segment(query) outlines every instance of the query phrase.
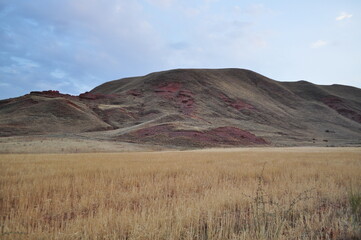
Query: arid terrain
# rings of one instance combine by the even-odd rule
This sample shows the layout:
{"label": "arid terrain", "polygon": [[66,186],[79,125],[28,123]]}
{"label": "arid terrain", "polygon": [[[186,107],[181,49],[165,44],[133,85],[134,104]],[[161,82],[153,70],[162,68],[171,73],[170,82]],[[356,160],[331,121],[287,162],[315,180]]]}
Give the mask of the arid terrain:
{"label": "arid terrain", "polygon": [[323,86],[304,81],[290,82],[279,82],[248,70],[240,69],[178,69],[161,72],[152,73],[142,77],[127,78],[104,83],[90,91],[76,96],[60,93],[54,90],[35,92],[19,97],[0,101],[0,153],[27,152],[74,152],[125,151],[211,148],[209,147],[273,146],[361,146],[361,90],[354,87],[338,85]]}
{"label": "arid terrain", "polygon": [[361,89],[340,85],[320,86],[305,81],[291,82],[279,82],[248,70],[238,69],[178,69],[108,82],[78,96],[64,94],[54,90],[30,93],[20,97],[0,100],[0,239],[70,239],[179,240],[293,239],[350,240],[361,239]]}
{"label": "arid terrain", "polygon": [[217,240],[232,239],[361,239],[361,152],[360,148],[242,148],[240,149],[217,149],[196,151],[70,154],[0,154],[0,185],[1,239],[181,239]]}

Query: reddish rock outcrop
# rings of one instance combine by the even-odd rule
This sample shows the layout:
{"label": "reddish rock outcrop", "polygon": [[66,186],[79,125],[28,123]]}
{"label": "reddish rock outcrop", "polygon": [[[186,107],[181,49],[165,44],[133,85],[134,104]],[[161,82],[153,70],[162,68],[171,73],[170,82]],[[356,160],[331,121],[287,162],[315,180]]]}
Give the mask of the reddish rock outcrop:
{"label": "reddish rock outcrop", "polygon": [[350,119],[359,123],[361,123],[361,113],[356,111],[349,106],[341,99],[337,97],[333,96],[329,96],[324,98],[321,101],[329,107],[335,110],[340,114]]}
{"label": "reddish rock outcrop", "polygon": [[154,91],[162,96],[169,98],[173,98],[177,95],[180,90],[183,84],[175,82],[170,82],[172,83],[168,83],[162,84],[156,87]]}
{"label": "reddish rock outcrop", "polygon": [[30,95],[36,95],[46,97],[52,98],[59,97],[74,97],[74,96],[67,94],[63,94],[58,91],[52,90],[49,90],[45,91],[34,91],[30,92]]}
{"label": "reddish rock outcrop", "polygon": [[255,107],[251,105],[246,103],[243,101],[239,99],[233,99],[226,96],[222,94],[220,96],[221,100],[225,102],[228,105],[238,110],[243,110],[248,109],[246,110],[251,110],[255,109]]}
{"label": "reddish rock outcrop", "polygon": [[267,141],[262,138],[258,137],[251,133],[247,131],[234,127],[227,126],[215,128],[203,131],[190,130],[176,129],[174,125],[168,124],[164,124],[141,129],[136,131],[130,134],[130,137],[135,140],[146,141],[149,139],[157,139],[161,143],[165,142],[174,144],[181,143],[187,140],[190,145],[201,146],[210,146],[229,145],[234,146],[267,144]]}
{"label": "reddish rock outcrop", "polygon": [[171,83],[167,83],[157,86],[154,90],[154,92],[162,97],[175,103],[182,113],[191,116],[195,109],[194,108],[195,102],[192,91],[188,90],[189,89],[182,88],[182,83],[172,82]]}
{"label": "reddish rock outcrop", "polygon": [[127,95],[131,95],[137,97],[142,97],[143,95],[141,91],[137,89],[132,89],[126,92]]}

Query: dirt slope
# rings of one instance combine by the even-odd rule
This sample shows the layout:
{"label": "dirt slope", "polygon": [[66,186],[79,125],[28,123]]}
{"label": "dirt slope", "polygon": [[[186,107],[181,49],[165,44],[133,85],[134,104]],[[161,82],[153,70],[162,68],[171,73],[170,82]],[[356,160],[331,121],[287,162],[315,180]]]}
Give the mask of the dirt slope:
{"label": "dirt slope", "polygon": [[85,104],[79,101],[77,97],[61,94],[55,91],[47,91],[45,92],[33,92],[27,95],[17,98],[0,101],[0,132],[1,136],[29,135],[36,134],[60,133],[69,132],[83,132],[114,129],[106,123]]}

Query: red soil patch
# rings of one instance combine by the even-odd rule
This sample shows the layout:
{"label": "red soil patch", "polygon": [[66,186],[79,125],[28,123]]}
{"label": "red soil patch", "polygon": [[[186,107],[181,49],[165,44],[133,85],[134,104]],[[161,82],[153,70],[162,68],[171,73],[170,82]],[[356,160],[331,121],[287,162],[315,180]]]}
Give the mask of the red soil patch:
{"label": "red soil patch", "polygon": [[234,127],[220,127],[204,131],[185,130],[181,130],[175,129],[174,125],[165,124],[142,129],[130,134],[138,140],[152,140],[156,141],[159,137],[164,139],[166,142],[176,144],[179,139],[186,139],[186,144],[192,145],[194,144],[202,146],[234,145],[247,145],[264,144],[268,143],[262,138],[258,137],[251,133],[247,131]]}
{"label": "red soil patch", "polygon": [[258,137],[255,135],[247,131],[234,127],[221,127],[213,129],[207,133],[218,136],[225,139],[230,138],[231,138],[231,141],[237,141],[244,140],[249,142],[253,144],[266,144],[267,142],[262,138]]}
{"label": "red soil patch", "polygon": [[132,89],[126,92],[127,95],[131,95],[137,97],[141,97],[143,95],[141,91],[137,89]]}
{"label": "red soil patch", "polygon": [[237,99],[232,99],[222,94],[219,97],[228,105],[238,110],[246,110],[244,109],[250,110],[255,109],[255,107],[249,104],[248,104],[241,100]]}
{"label": "red soil patch", "polygon": [[172,82],[168,83],[162,84],[154,88],[155,93],[175,103],[182,113],[189,116],[194,112],[194,108],[195,102],[193,97],[193,93],[190,90],[182,88],[182,83]]}
{"label": "red soil patch", "polygon": [[100,94],[96,94],[88,92],[86,92],[81,94],[80,93],[79,98],[82,99],[95,100],[99,99],[103,99],[112,98],[116,97],[116,95]]}
{"label": "red soil patch", "polygon": [[182,85],[181,83],[175,82],[171,82],[169,83],[164,83],[158,86],[158,89],[157,87],[156,92],[164,92],[175,93],[179,91],[181,89]]}
{"label": "red soil patch", "polygon": [[193,93],[191,91],[187,90],[181,90],[176,97],[176,100],[182,112],[187,115],[191,115],[192,114],[194,110],[194,106],[195,102],[193,97]]}
{"label": "red soil patch", "polygon": [[357,112],[346,104],[343,100],[337,97],[333,96],[330,96],[323,98],[321,101],[329,107],[335,110],[341,115],[343,116],[359,123],[361,123],[361,113]]}

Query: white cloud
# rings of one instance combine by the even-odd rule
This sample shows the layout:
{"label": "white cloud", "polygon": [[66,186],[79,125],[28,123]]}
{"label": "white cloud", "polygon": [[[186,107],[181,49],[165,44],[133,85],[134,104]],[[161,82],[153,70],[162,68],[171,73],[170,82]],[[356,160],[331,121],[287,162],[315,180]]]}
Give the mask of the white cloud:
{"label": "white cloud", "polygon": [[159,7],[164,8],[168,8],[172,6],[175,2],[175,0],[146,0],[150,3]]}
{"label": "white cloud", "polygon": [[32,60],[20,57],[14,57],[16,56],[12,57],[11,56],[11,60],[12,60],[17,63],[17,65],[21,66],[22,67],[30,69],[30,68],[34,68],[39,67],[39,64],[36,62]]}
{"label": "white cloud", "polygon": [[203,0],[204,3],[209,4],[215,3],[219,1],[220,0]]}
{"label": "white cloud", "polygon": [[267,47],[268,43],[266,40],[261,37],[256,36],[252,38],[252,44],[258,48],[263,48]]}
{"label": "white cloud", "polygon": [[14,74],[16,73],[15,66],[14,68],[11,64],[10,66],[4,66],[0,67],[0,71],[1,73]]}
{"label": "white cloud", "polygon": [[263,4],[252,4],[245,7],[242,7],[238,5],[233,6],[233,12],[238,15],[247,15],[252,17],[256,17],[268,15],[273,15],[274,13],[274,11]]}
{"label": "white cloud", "polygon": [[0,82],[0,87],[9,87],[10,85],[10,84],[2,82]]}
{"label": "white cloud", "polygon": [[317,41],[316,41],[311,44],[311,48],[319,48],[324,46],[328,44],[328,42],[323,40],[319,40]]}
{"label": "white cloud", "polygon": [[339,16],[337,17],[336,18],[337,21],[339,21],[349,18],[351,18],[353,15],[346,12],[341,12]]}
{"label": "white cloud", "polygon": [[264,5],[262,4],[253,4],[249,6],[245,11],[247,13],[251,15],[260,15],[266,11],[266,9]]}
{"label": "white cloud", "polygon": [[184,14],[188,17],[194,17],[198,16],[201,12],[201,10],[196,8],[192,8],[188,7],[189,8],[184,8],[183,10]]}
{"label": "white cloud", "polygon": [[65,77],[66,75],[67,74],[63,71],[59,69],[56,69],[49,74],[55,78],[60,79],[61,79]]}

